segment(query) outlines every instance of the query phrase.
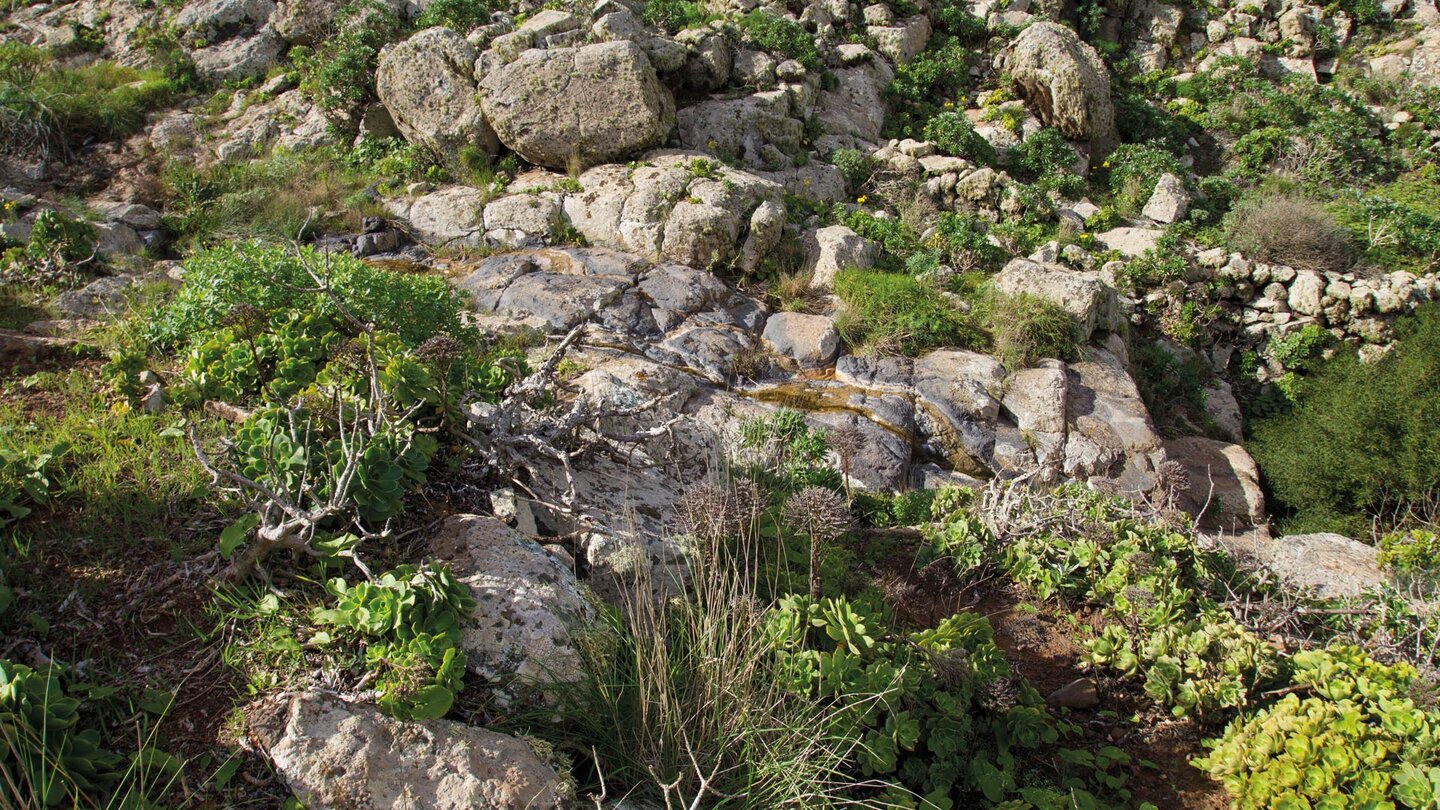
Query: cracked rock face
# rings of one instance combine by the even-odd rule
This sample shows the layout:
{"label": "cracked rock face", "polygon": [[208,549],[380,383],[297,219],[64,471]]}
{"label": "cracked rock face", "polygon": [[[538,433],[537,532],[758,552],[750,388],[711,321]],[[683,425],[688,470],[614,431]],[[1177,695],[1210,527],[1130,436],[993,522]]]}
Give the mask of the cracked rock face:
{"label": "cracked rock face", "polygon": [[661,144],[675,124],[675,104],[669,90],[660,83],[645,51],[636,43],[622,40],[572,48],[523,51],[515,61],[492,69],[480,82],[482,110],[503,143],[532,163],[562,170],[621,160],[634,153]]}
{"label": "cracked rock face", "polygon": [[528,744],[514,737],[450,721],[408,722],[389,718],[371,705],[348,703],[332,694],[311,691],[268,697],[246,708],[249,740],[268,756],[286,784],[309,810],[350,810],[355,807],[376,810],[470,810],[477,807],[498,810],[541,810],[565,806],[562,784],[553,767],[539,758]]}

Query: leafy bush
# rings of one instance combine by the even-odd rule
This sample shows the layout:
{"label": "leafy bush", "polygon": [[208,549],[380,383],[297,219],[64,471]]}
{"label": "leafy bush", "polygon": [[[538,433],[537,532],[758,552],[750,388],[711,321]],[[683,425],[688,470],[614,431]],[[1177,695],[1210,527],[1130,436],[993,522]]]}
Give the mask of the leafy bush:
{"label": "leafy bush", "polygon": [[763,483],[778,497],[808,486],[838,486],[838,477],[825,463],[829,448],[825,431],[809,427],[802,412],[783,407],[771,415],[746,421],[741,427],[739,446],[743,453],[741,464],[747,476]]}
{"label": "leafy bush", "polygon": [[0,43],[0,151],[46,156],[56,152],[64,153],[92,139],[112,140],[136,133],[143,124],[146,113],[169,101],[175,89],[171,82],[157,71],[143,71],[102,61],[79,67],[57,67],[43,51],[14,41]]}
{"label": "leafy bush", "polygon": [[845,304],[845,310],[838,325],[852,347],[863,345],[877,351],[916,355],[928,349],[943,346],[976,347],[985,345],[985,334],[937,289],[904,274],[852,269],[840,272],[835,279],[835,292]]}
{"label": "leafy bush", "polygon": [[1379,544],[1379,564],[1401,573],[1411,573],[1440,570],[1440,535],[1433,531],[1416,529],[1407,531],[1391,532],[1381,537]]}
{"label": "leafy bush", "polygon": [[954,111],[947,111],[934,116],[925,124],[924,133],[925,139],[933,141],[942,152],[950,155],[971,158],[979,162],[993,164],[996,158],[994,149],[985,139],[978,134],[969,119],[962,113]]}
{"label": "leafy bush", "polygon": [[936,221],[934,235],[928,244],[942,252],[946,261],[962,273],[976,270],[997,271],[1007,258],[1005,251],[989,239],[989,224],[978,215],[966,213],[942,212]]}
{"label": "leafy bush", "polygon": [[1067,360],[1073,359],[1080,343],[1079,326],[1074,318],[1064,308],[1048,299],[1028,294],[1008,295],[995,293],[989,303],[988,316],[996,353],[1007,368],[1013,371],[1030,366],[1039,359],[1048,358]]}
{"label": "leafy bush", "polygon": [[887,134],[894,136],[922,137],[925,125],[939,113],[953,106],[958,96],[968,85],[970,68],[976,57],[976,50],[957,38],[942,35],[933,37],[928,48],[908,63],[897,66],[894,78],[884,93],[894,111],[886,123]]}
{"label": "leafy bush", "polygon": [[1059,130],[1047,127],[1038,131],[1010,150],[1009,155],[1011,165],[1032,177],[1040,177],[1060,173],[1070,172],[1076,163],[1078,156]]}
{"label": "leafy bush", "polygon": [[[816,600],[793,596],[782,599],[766,619],[776,650],[778,677],[790,692],[830,708],[835,734],[856,738],[855,759],[860,775],[878,783],[879,800],[888,806],[955,807],[983,801],[996,804],[1020,797],[1039,806],[1107,806],[1097,792],[1128,800],[1123,775],[1109,770],[1128,763],[1128,755],[1110,746],[1088,757],[1089,768],[1073,775],[1062,770],[1052,785],[1020,780],[1025,758],[1060,741],[1062,731],[1048,717],[1039,695],[1027,683],[1016,683],[984,617],[973,613],[955,614],[934,628],[901,635],[880,612],[843,598]],[[1061,762],[1082,753],[1062,750],[1058,752]]]}
{"label": "leafy bush", "polygon": [[1254,260],[1318,271],[1342,271],[1351,265],[1354,253],[1350,235],[1322,206],[1305,198],[1287,195],[1261,195],[1242,200],[1225,218],[1226,240],[1229,246]]}
{"label": "leafy bush", "polygon": [[918,237],[900,220],[891,216],[878,216],[858,208],[850,208],[837,204],[833,210],[833,214],[838,222],[849,227],[859,235],[876,242],[883,250],[884,254],[894,259],[905,259],[920,248]]}
{"label": "leafy bush", "polygon": [[861,189],[873,174],[874,169],[873,162],[869,155],[859,150],[851,149],[837,149],[830,156],[830,161],[844,176],[851,191],[855,192]]}
{"label": "leafy bush", "polygon": [[[459,648],[462,621],[476,604],[467,587],[445,569],[404,565],[370,582],[349,583],[341,577],[330,580],[325,588],[335,600],[334,607],[315,611],[315,622],[352,634],[366,644],[365,656],[368,670],[376,674],[377,704],[386,712],[401,719],[428,720],[442,717],[449,711],[462,687],[466,656]],[[328,632],[311,643],[331,643]]]}
{"label": "leafy bush", "polygon": [[[358,0],[340,8],[335,14],[335,32],[321,41],[313,51],[303,47],[292,50],[292,59],[301,73],[300,89],[324,110],[335,112],[350,112],[358,109],[361,104],[375,97],[375,75],[381,48],[403,35],[404,27],[398,15],[378,0]],[[464,32],[488,19],[488,9],[473,0],[434,0],[416,22],[421,27],[446,25]],[[469,25],[471,14],[482,14],[484,19]]]}
{"label": "leafy bush", "polygon": [[647,24],[658,26],[673,34],[681,30],[701,25],[712,18],[701,3],[690,0],[647,0],[641,16]]}
{"label": "leafy bush", "polygon": [[415,27],[419,29],[441,26],[458,32],[462,35],[491,21],[491,16],[498,7],[492,0],[435,0],[426,6],[423,12],[416,18]]}
{"label": "leafy bush", "polygon": [[737,21],[743,34],[760,49],[780,54],[801,63],[808,70],[815,71],[821,68],[820,55],[813,36],[796,22],[759,10],[748,12]]}
{"label": "leafy bush", "polygon": [[1195,765],[1221,780],[1239,808],[1305,807],[1326,808],[1367,807],[1429,808],[1440,802],[1440,713],[1433,708],[1433,685],[1423,685],[1414,669],[1405,664],[1381,665],[1353,648],[1297,652],[1293,657],[1295,684],[1306,687],[1306,697],[1292,692],[1261,712],[1232,721],[1209,754],[1194,761]]}
{"label": "leafy bush", "polygon": [[1409,174],[1393,182],[1366,192],[1348,192],[1328,207],[1342,226],[1350,230],[1354,243],[1365,247],[1364,257],[1369,264],[1386,269],[1407,269],[1417,274],[1429,272],[1440,266],[1440,203],[1440,167],[1428,163],[1423,169]]}
{"label": "leafy bush", "polygon": [[1107,178],[1110,192],[1117,197],[1117,205],[1125,210],[1136,211],[1147,201],[1161,175],[1169,173],[1183,178],[1186,174],[1172,153],[1154,144],[1122,144],[1113,151],[1102,165],[1107,171]]}
{"label": "leafy bush", "polygon": [[321,316],[337,323],[343,318],[329,298],[310,291],[316,283],[307,268],[324,271],[337,298],[351,314],[381,330],[395,332],[406,346],[414,347],[438,333],[473,342],[476,333],[461,321],[467,302],[440,277],[380,270],[349,256],[319,253],[307,247],[294,252],[285,248],[243,244],[212,248],[186,260],[186,284],[150,326],[150,340],[164,346],[184,345],[223,326],[241,304],[281,318],[292,312]]}
{"label": "leafy bush", "polygon": [[1276,500],[1291,512],[1290,527],[1338,531],[1361,537],[1376,519],[1384,526],[1400,514],[1433,502],[1440,485],[1440,405],[1433,393],[1440,384],[1440,307],[1426,306],[1411,317],[1397,321],[1395,350],[1372,364],[1362,365],[1353,351],[1341,351],[1311,375],[1298,380],[1294,408],[1286,413],[1255,420],[1251,426],[1254,439],[1251,449]]}

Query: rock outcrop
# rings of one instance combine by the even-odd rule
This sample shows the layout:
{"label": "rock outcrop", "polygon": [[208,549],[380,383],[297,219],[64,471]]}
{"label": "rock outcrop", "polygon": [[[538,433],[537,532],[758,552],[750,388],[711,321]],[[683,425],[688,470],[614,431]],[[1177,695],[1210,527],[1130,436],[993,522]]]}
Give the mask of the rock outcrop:
{"label": "rock outcrop", "polygon": [[246,709],[248,739],[267,756],[286,785],[310,810],[349,810],[353,808],[425,808],[429,810],[470,810],[481,807],[497,810],[542,810],[567,806],[562,784],[553,767],[539,758],[528,744],[514,737],[451,721],[407,722],[389,718],[371,705],[347,703],[336,695],[314,691],[268,697]]}
{"label": "rock outcrop", "polygon": [[381,58],[376,78],[376,91],[397,127],[407,140],[430,151],[453,170],[462,168],[461,152],[469,148],[483,154],[495,154],[499,143],[494,131],[487,122],[476,99],[475,50],[461,35],[444,28],[431,28],[417,33],[405,41],[387,48]]}
{"label": "rock outcrop", "polygon": [[675,124],[675,107],[670,91],[660,83],[644,50],[633,42],[622,40],[578,47],[523,51],[515,61],[495,68],[481,79],[481,107],[503,143],[534,164],[564,170],[625,159],[640,151],[661,144]]}

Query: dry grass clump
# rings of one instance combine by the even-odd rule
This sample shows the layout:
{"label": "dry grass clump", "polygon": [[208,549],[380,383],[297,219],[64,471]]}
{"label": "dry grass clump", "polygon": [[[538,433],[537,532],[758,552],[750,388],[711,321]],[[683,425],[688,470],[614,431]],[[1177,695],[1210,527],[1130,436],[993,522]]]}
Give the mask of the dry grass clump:
{"label": "dry grass clump", "polygon": [[1350,236],[1321,205],[1307,198],[1285,194],[1273,194],[1254,197],[1239,204],[1226,218],[1226,236],[1229,246],[1255,260],[1321,272],[1340,272],[1351,266],[1356,255]]}

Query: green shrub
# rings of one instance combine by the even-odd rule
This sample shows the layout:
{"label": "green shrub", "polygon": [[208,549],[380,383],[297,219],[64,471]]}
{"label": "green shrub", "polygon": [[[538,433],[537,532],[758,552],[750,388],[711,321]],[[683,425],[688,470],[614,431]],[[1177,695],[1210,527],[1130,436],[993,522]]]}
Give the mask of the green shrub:
{"label": "green shrub", "polygon": [[[351,112],[375,97],[375,76],[380,50],[403,34],[404,26],[397,14],[378,0],[358,0],[340,8],[335,15],[335,32],[319,42],[313,51],[303,46],[292,51],[291,57],[300,73],[300,90],[324,110],[335,112]],[[488,10],[472,0],[434,0],[416,22],[421,27],[448,25],[464,33],[474,25],[465,25],[470,13],[482,14],[488,22]]]}
{"label": "green shrub", "polygon": [[868,182],[874,171],[873,162],[869,155],[859,150],[851,149],[836,149],[830,156],[830,162],[843,174],[852,193],[857,192]]}
{"label": "green shrub", "polygon": [[1397,321],[1395,350],[1372,364],[1362,365],[1353,351],[1341,351],[1314,372],[1298,381],[1293,410],[1253,421],[1251,428],[1254,439],[1251,449],[1277,502],[1291,512],[1288,528],[1338,531],[1361,537],[1376,519],[1383,526],[1410,508],[1432,503],[1440,487],[1440,401],[1433,395],[1440,382],[1440,308],[1432,305],[1419,309],[1414,316]]}
{"label": "green shrub", "polygon": [[1193,763],[1222,782],[1241,810],[1288,807],[1342,808],[1353,807],[1429,808],[1440,802],[1440,713],[1433,708],[1433,685],[1423,685],[1414,669],[1405,664],[1383,665],[1352,648],[1296,652],[1293,658],[1295,684],[1305,687],[1303,695],[1292,692],[1261,712],[1232,721],[1211,752]]}
{"label": "green shrub", "polygon": [[947,262],[962,273],[976,270],[997,271],[1007,258],[1005,251],[989,239],[989,223],[976,214],[966,213],[942,212],[935,223],[935,232],[930,244],[942,253]]}
{"label": "green shrub", "polygon": [[892,260],[904,260],[920,248],[919,238],[899,219],[892,216],[880,216],[859,208],[850,208],[837,203],[831,211],[836,221],[847,226],[861,236],[875,242],[882,248],[884,256]]}
{"label": "green shrub", "polygon": [[1118,198],[1117,203],[1123,210],[1136,211],[1147,201],[1161,175],[1168,173],[1183,178],[1186,173],[1174,156],[1168,151],[1154,144],[1122,144],[1113,151],[1102,165],[1107,172],[1107,179],[1110,192]]}
{"label": "green shrub", "polygon": [[23,518],[31,512],[29,504],[43,504],[47,502],[54,484],[53,477],[60,461],[69,449],[63,442],[40,448],[30,447],[17,441],[15,425],[0,425],[0,528]]}
{"label": "green shrub", "polygon": [[962,113],[954,111],[945,111],[931,118],[926,124],[923,132],[925,139],[933,141],[942,152],[950,155],[971,158],[981,163],[994,164],[996,157],[994,149],[985,139],[978,134],[969,119]]}
{"label": "green shrub", "polygon": [[907,275],[867,270],[845,270],[836,276],[835,290],[846,306],[838,325],[851,346],[864,346],[873,351],[918,355],[929,349],[943,346],[978,347],[985,345],[984,333],[965,314],[958,311],[940,291]]}
{"label": "green shrub", "polygon": [[714,17],[700,3],[689,0],[647,0],[641,16],[647,24],[660,27],[673,34],[681,30],[700,26]]}
{"label": "green shrub", "polygon": [[1320,205],[1302,197],[1286,195],[1257,195],[1241,201],[1225,218],[1226,241],[1228,246],[1254,260],[1318,271],[1343,271],[1351,265],[1354,255],[1350,234]]}
{"label": "green shrub", "polygon": [[1047,127],[1038,131],[1010,150],[1009,155],[1011,165],[1032,177],[1037,177],[1070,172],[1076,163],[1078,156],[1059,130]]}
{"label": "green shrub", "polygon": [[1067,360],[1074,359],[1080,343],[1078,322],[1064,308],[1048,299],[1029,294],[1007,295],[994,293],[989,303],[988,316],[996,353],[1007,368],[1013,371],[1028,367],[1038,360],[1045,358]]}
{"label": "green shrub", "polygon": [[854,760],[860,775],[876,783],[882,804],[934,808],[999,804],[1021,796],[1039,806],[1108,807],[1108,798],[1129,799],[1119,767],[1129,763],[1128,755],[1110,746],[1094,753],[1057,749],[1056,762],[1085,763],[1080,769],[1062,767],[1048,779],[1022,777],[1028,760],[1061,741],[1062,729],[1048,717],[1038,692],[1014,678],[984,616],[960,612],[932,628],[902,635],[879,611],[843,598],[815,600],[792,595],[781,600],[766,619],[776,650],[777,677],[791,693],[830,708],[837,733],[856,739]]}
{"label": "green shrub", "polygon": [[791,20],[762,11],[756,10],[748,13],[737,21],[743,34],[760,49],[779,54],[799,62],[808,70],[817,71],[821,66],[820,55],[813,36],[799,24]]}
{"label": "green shrub", "polygon": [[433,0],[416,19],[415,26],[418,30],[433,27],[445,27],[457,32],[463,36],[476,28],[489,23],[492,15],[500,6],[491,0]]}
{"label": "green shrub", "polygon": [[[333,607],[315,611],[315,622],[364,641],[367,671],[376,675],[373,686],[379,693],[377,704],[390,715],[409,720],[432,720],[448,713],[463,685],[466,657],[460,648],[461,624],[476,604],[467,586],[455,579],[448,569],[406,565],[384,574],[374,581],[350,583],[340,577],[328,581],[326,589],[335,602]],[[329,632],[311,643],[331,643]]]}
{"label": "green shrub", "polygon": [[895,77],[885,91],[885,95],[893,110],[886,123],[887,136],[922,138],[926,123],[943,111],[953,107],[960,93],[968,86],[970,68],[976,57],[976,49],[968,46],[959,39],[946,36],[932,37],[929,47],[907,64],[899,65],[895,71]]}
{"label": "green shrub", "polygon": [[1440,167],[1429,164],[1419,170],[1408,174],[1395,181],[1366,192],[1347,192],[1328,207],[1342,226],[1350,231],[1354,243],[1365,247],[1364,258],[1369,264],[1386,269],[1407,269],[1417,274],[1430,272],[1440,265],[1440,203]]}
{"label": "green shrub", "polygon": [[170,101],[175,86],[157,71],[142,71],[101,60],[81,67],[58,67],[43,51],[12,41],[0,44],[0,151],[46,156],[67,152],[89,140],[114,140],[139,132],[147,113]]}
{"label": "green shrub", "polygon": [[186,284],[150,327],[150,338],[165,347],[182,345],[221,327],[241,303],[258,309],[268,317],[283,317],[290,312],[319,315],[337,323],[342,317],[327,297],[306,291],[316,284],[306,267],[328,274],[329,285],[350,313],[384,331],[394,332],[411,348],[440,332],[473,343],[475,332],[461,321],[467,302],[442,277],[380,270],[350,256],[256,245],[237,245],[208,249],[186,261]]}
{"label": "green shrub", "polygon": [[1378,564],[1401,573],[1412,573],[1440,571],[1440,535],[1433,531],[1414,529],[1388,533],[1380,538]]}

